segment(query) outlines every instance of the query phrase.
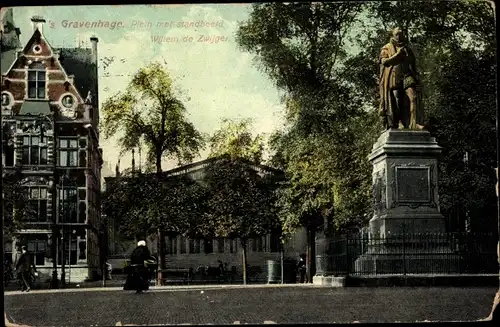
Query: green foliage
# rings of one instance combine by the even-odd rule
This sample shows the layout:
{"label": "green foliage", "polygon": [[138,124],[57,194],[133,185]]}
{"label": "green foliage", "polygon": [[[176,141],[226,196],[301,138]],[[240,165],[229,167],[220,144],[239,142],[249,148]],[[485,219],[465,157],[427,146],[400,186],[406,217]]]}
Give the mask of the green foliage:
{"label": "green foliage", "polygon": [[22,176],[19,170],[11,173],[5,173],[3,177],[3,187],[2,191],[3,195],[3,204],[2,208],[3,210],[4,228],[3,232],[6,239],[12,237],[15,232],[22,228],[32,213],[28,204],[28,194],[27,189],[20,184]]}
{"label": "green foliage", "polygon": [[[366,222],[366,218],[371,210],[370,204],[371,196],[371,166],[366,158],[374,141],[374,127],[375,115],[368,116],[350,121],[349,127],[334,135],[324,135],[302,139],[292,132],[273,140],[272,147],[277,149],[273,159],[280,161],[287,175],[287,180],[278,191],[282,222],[285,234],[290,234],[298,227],[302,226],[311,227],[330,227],[330,231],[339,230],[350,225],[358,226]],[[282,143],[277,144],[277,139]]]}
{"label": "green foliage", "polygon": [[205,234],[221,237],[240,238],[244,240],[256,236],[267,234],[272,228],[278,226],[273,205],[272,188],[273,181],[260,176],[256,170],[247,164],[235,159],[227,158],[221,158],[208,168],[204,180],[206,187],[210,194],[207,198],[206,213],[208,217],[204,220],[208,223],[205,228]]}
{"label": "green foliage", "polygon": [[[395,26],[406,28],[417,57],[417,63],[423,88],[423,99],[428,127],[443,148],[443,155],[440,160],[439,175],[439,186],[441,210],[453,219],[468,212],[475,229],[490,230],[496,226],[495,211],[496,203],[493,189],[494,179],[491,168],[496,166],[495,131],[496,90],[495,85],[496,64],[495,59],[496,43],[494,14],[490,3],[483,1],[452,1],[414,2],[399,1],[395,2],[373,2],[368,8],[369,17],[373,20],[373,27],[364,29],[360,33],[362,51],[351,59],[353,71],[349,78],[365,96],[365,103],[377,104],[377,65],[372,59],[377,58],[380,47],[389,40],[388,31]],[[465,152],[470,153],[467,171],[463,161]]]}
{"label": "green foliage", "polygon": [[175,235],[181,234],[195,236],[201,234],[198,224],[203,212],[203,203],[205,196],[205,189],[196,182],[186,176],[175,176],[160,178],[154,174],[152,175],[138,175],[131,177],[124,177],[120,179],[105,192],[103,201],[106,214],[117,219],[121,230],[126,236],[132,237],[136,235],[150,235],[161,229],[168,234]]}
{"label": "green foliage", "polygon": [[[406,30],[417,58],[420,79],[424,87],[423,100],[429,127],[445,150],[440,169],[440,191],[444,211],[465,203],[469,211],[480,212],[480,208],[492,208],[493,198],[489,196],[480,199],[480,193],[493,193],[488,169],[494,164],[494,92],[492,88],[496,67],[493,61],[496,45],[493,10],[488,2],[470,1],[394,2],[341,3],[256,4],[248,20],[240,26],[237,40],[242,49],[255,54],[260,68],[275,81],[278,88],[285,92],[284,101],[286,109],[287,128],[272,135],[269,145],[273,151],[272,164],[285,170],[288,180],[279,190],[279,203],[284,215],[283,225],[287,233],[299,226],[316,226],[332,219],[334,229],[362,224],[370,214],[371,190],[371,168],[367,160],[372,145],[381,130],[381,125],[373,111],[378,105],[378,58],[380,49],[389,39],[391,29],[398,26]],[[346,33],[354,24],[360,33],[351,39],[359,52],[347,52]],[[461,160],[465,151],[469,152],[471,161],[467,173],[458,173]]]}
{"label": "green foliage", "polygon": [[347,53],[344,47],[347,32],[358,18],[363,5],[358,2],[324,3],[271,3],[255,4],[248,20],[241,25],[237,33],[237,41],[242,49],[255,54],[260,68],[276,83],[277,87],[285,92],[287,101],[294,101],[294,110],[291,117],[304,133],[320,133],[327,132],[334,121],[342,122],[346,118],[359,112],[360,108],[355,99],[349,97],[349,85],[345,84],[342,77],[349,74],[349,68],[345,64]]}
{"label": "green foliage", "polygon": [[278,88],[285,92],[284,102],[286,106],[287,129],[274,134],[268,143],[273,152],[272,164],[286,171],[287,181],[281,185],[277,193],[283,231],[285,235],[292,233],[299,225],[315,228],[323,226],[335,217],[334,226],[339,228],[351,221],[363,219],[369,204],[370,192],[366,180],[370,180],[370,167],[363,161],[368,154],[372,134],[366,132],[373,130],[365,122],[369,116],[363,109],[361,101],[345,78],[351,71],[348,53],[346,49],[347,32],[359,18],[363,8],[363,4],[352,2],[339,3],[294,3],[290,4],[276,3],[255,5],[248,21],[241,25],[238,32],[238,42],[242,49],[255,54],[260,68],[274,80]]}
{"label": "green foliage", "polygon": [[227,155],[233,158],[242,158],[252,161],[250,162],[260,163],[262,159],[264,147],[264,139],[262,135],[257,135],[254,137],[251,130],[252,124],[252,119],[243,119],[237,121],[223,118],[221,126],[210,138],[209,142],[210,148],[209,158]]}
{"label": "green foliage", "polygon": [[[444,148],[443,157],[440,163],[440,198],[442,210],[446,212],[451,212],[456,208],[468,209],[472,222],[473,228],[488,231],[496,227],[496,198],[494,190],[495,178],[493,170],[496,165],[496,127],[495,123],[496,85],[496,61],[494,55],[482,55],[470,50],[458,50],[453,52],[447,60],[442,62],[442,74],[435,84],[440,92],[434,95],[434,100],[430,118],[434,124],[432,130],[436,136],[440,145]],[[467,162],[464,164],[464,157],[467,151]]]}
{"label": "green foliage", "polygon": [[161,64],[155,62],[137,72],[125,91],[114,95],[104,102],[102,108],[103,114],[103,131],[106,139],[122,132],[119,144],[122,151],[127,151],[138,146],[142,139],[147,149],[147,157],[149,162],[155,162],[156,171],[161,172],[161,158],[166,157],[176,158],[181,163],[191,162],[203,145],[203,137],[186,118],[186,108],[174,91],[171,77]]}

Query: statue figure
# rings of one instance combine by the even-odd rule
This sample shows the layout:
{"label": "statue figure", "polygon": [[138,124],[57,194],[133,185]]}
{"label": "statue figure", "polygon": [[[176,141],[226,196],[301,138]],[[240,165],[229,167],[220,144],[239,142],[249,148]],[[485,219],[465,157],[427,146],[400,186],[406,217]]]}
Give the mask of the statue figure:
{"label": "statue figure", "polygon": [[419,95],[417,92],[418,78],[415,63],[415,57],[412,51],[409,47],[404,33],[401,28],[397,27],[392,32],[392,36],[389,43],[382,47],[379,59],[380,69],[379,83],[380,99],[380,103],[379,114],[384,118],[384,122],[386,129],[398,129],[400,121],[404,128],[415,129],[423,129],[423,114],[418,99]]}

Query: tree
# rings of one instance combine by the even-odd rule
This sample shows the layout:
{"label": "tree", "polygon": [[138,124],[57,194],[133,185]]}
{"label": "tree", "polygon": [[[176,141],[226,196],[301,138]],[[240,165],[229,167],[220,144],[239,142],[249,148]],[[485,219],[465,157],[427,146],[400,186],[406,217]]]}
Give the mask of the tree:
{"label": "tree", "polygon": [[247,279],[246,273],[247,261],[247,240],[253,237],[266,235],[278,224],[274,209],[271,184],[269,180],[261,177],[258,172],[247,163],[227,156],[214,162],[207,170],[204,181],[210,195],[207,198],[207,217],[204,228],[206,236],[233,238],[239,238],[242,248],[243,281],[246,285]]}
{"label": "tree", "polygon": [[2,205],[4,224],[4,240],[11,238],[15,233],[21,229],[29,218],[33,213],[28,204],[28,196],[27,189],[20,184],[22,176],[19,170],[12,172],[4,173],[3,180],[3,187],[2,191],[3,195],[3,207]]}
{"label": "tree", "polygon": [[121,233],[129,239],[142,238],[160,229],[164,232],[165,236],[175,236],[180,234],[191,237],[197,237],[202,235],[202,227],[206,216],[204,207],[206,195],[206,189],[196,181],[185,175],[165,176],[160,181],[155,174],[143,175],[125,176],[116,181],[104,194],[103,202],[105,213],[114,219]]}
{"label": "tree", "polygon": [[[140,69],[133,77],[126,90],[111,97],[103,103],[103,130],[105,137],[109,138],[119,133],[123,133],[119,140],[119,145],[123,152],[138,146],[142,140],[147,148],[147,155],[148,161],[155,162],[157,177],[161,179],[162,167],[162,158],[167,157],[175,158],[181,163],[190,162],[203,146],[203,137],[186,118],[186,108],[173,89],[173,80],[160,63],[153,63],[147,67]],[[164,245],[164,236],[161,227],[158,231],[159,241],[159,251],[160,267],[158,277],[160,285],[162,281],[161,270],[165,268]]]}
{"label": "tree", "polygon": [[440,200],[441,207],[444,213],[452,214],[458,210],[464,220],[470,217],[471,227],[476,230],[487,231],[495,230],[497,225],[496,214],[497,207],[495,194],[493,188],[495,177],[493,169],[496,165],[496,128],[495,124],[496,82],[496,60],[494,55],[479,54],[467,49],[454,51],[448,59],[442,63],[442,76],[434,82],[440,92],[433,97],[435,106],[432,111],[430,118],[435,122],[431,129],[443,149],[443,158],[440,162],[439,172]]}
{"label": "tree", "polygon": [[252,121],[251,119],[243,119],[238,121],[227,119],[222,119],[221,127],[209,138],[210,152],[209,157],[219,157],[224,155],[228,155],[233,158],[243,158],[251,161],[255,163],[261,163],[264,149],[264,139],[262,135],[253,136],[251,129]]}
{"label": "tree", "polygon": [[[361,52],[349,59],[353,74],[347,76],[349,82],[354,84],[360,96],[364,96],[363,102],[374,107],[378,104],[377,80],[378,64],[376,60],[382,45],[388,41],[390,28],[400,26],[407,30],[411,44],[415,51],[423,89],[423,98],[428,128],[443,148],[443,153],[439,167],[439,179],[441,211],[450,218],[451,228],[457,215],[463,221],[467,213],[475,226],[489,230],[497,224],[494,215],[496,203],[491,186],[494,180],[491,168],[496,165],[495,148],[495,73],[496,69],[495,54],[496,45],[494,13],[489,2],[467,1],[443,1],[421,2],[394,1],[390,2],[374,2],[367,6],[367,15],[373,23],[361,29],[359,35]],[[464,166],[464,157],[468,152],[468,165]]]}
{"label": "tree", "polygon": [[[347,33],[358,20],[364,6],[358,2],[338,3],[278,3],[254,5],[249,20],[240,25],[237,35],[238,44],[244,50],[255,54],[261,69],[269,75],[279,89],[285,92],[284,101],[286,105],[287,128],[281,135],[273,137],[272,145],[276,161],[281,161],[288,180],[280,189],[279,200],[284,219],[282,223],[285,232],[290,232],[299,226],[305,226],[308,231],[308,270],[314,273],[314,247],[315,231],[322,226],[324,221],[331,219],[335,212],[335,204],[341,197],[335,194],[335,190],[343,190],[342,174],[350,174],[353,169],[346,169],[346,163],[340,164],[340,158],[352,150],[352,141],[346,146],[337,140],[345,140],[350,130],[349,124],[362,122],[354,118],[365,116],[361,101],[345,78],[351,71],[345,46]],[[357,173],[350,183],[355,186],[362,174]],[[347,162],[358,159],[348,156]],[[349,201],[350,197],[344,195],[343,200]]]}

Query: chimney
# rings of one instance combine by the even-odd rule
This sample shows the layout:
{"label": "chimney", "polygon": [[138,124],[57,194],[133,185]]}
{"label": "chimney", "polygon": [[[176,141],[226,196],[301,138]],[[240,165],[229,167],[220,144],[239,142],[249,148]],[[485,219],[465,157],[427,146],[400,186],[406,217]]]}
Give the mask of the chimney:
{"label": "chimney", "polygon": [[92,57],[93,63],[97,64],[98,60],[97,47],[98,39],[95,35],[90,38],[90,39],[92,46]]}
{"label": "chimney", "polygon": [[[98,110],[99,103],[99,99],[98,76],[98,53],[97,48],[98,38],[94,35],[90,38],[92,49],[91,47],[92,55],[92,64],[94,65],[95,73],[94,71],[95,76],[95,80],[93,81],[92,92],[94,99],[93,104],[95,104],[95,108],[94,115],[92,118],[95,126],[99,126],[99,108]],[[95,132],[99,133],[99,127],[97,127]]]}
{"label": "chimney", "polygon": [[34,32],[38,29],[43,36],[43,24],[46,22],[44,18],[40,16],[33,16],[31,19],[32,23],[33,31]]}

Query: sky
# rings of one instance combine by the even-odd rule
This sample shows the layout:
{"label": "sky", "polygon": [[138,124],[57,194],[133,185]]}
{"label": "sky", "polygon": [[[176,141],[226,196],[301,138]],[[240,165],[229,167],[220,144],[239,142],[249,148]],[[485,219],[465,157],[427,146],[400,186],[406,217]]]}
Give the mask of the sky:
{"label": "sky", "polygon": [[[31,16],[40,15],[46,20],[43,33],[52,47],[90,47],[90,36],[98,36],[99,76],[99,99],[101,104],[112,95],[124,90],[135,72],[155,61],[166,63],[168,71],[189,100],[185,102],[189,119],[200,132],[212,134],[219,126],[222,118],[253,118],[253,133],[270,133],[282,124],[283,110],[278,91],[272,82],[255,66],[254,55],[240,50],[235,41],[235,34],[239,21],[244,21],[249,17],[250,5],[245,4],[193,5],[180,5],[83,6],[21,7],[14,8],[14,21],[21,30],[21,41],[23,46],[32,35]],[[101,143],[105,164],[102,175],[114,174],[114,168],[120,156],[115,139],[106,140],[101,136]],[[121,156],[120,170],[131,166],[131,153]],[[176,167],[175,161],[164,161],[163,170]],[[205,159],[209,152],[205,149],[195,161]],[[199,26],[202,21],[209,26]],[[136,166],[139,159],[136,153]]]}

